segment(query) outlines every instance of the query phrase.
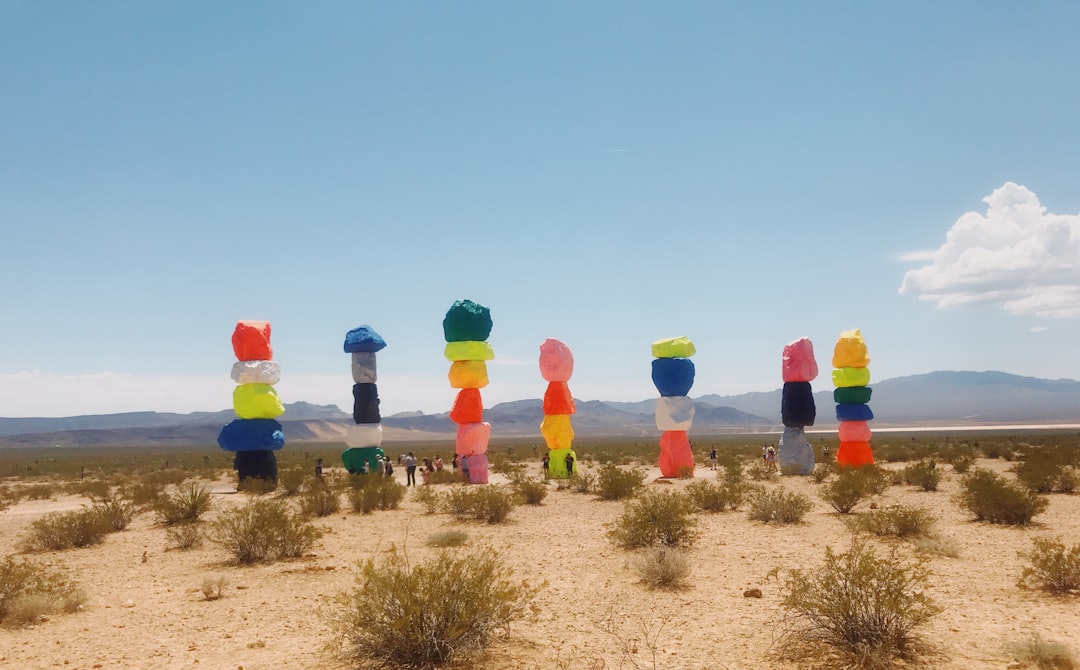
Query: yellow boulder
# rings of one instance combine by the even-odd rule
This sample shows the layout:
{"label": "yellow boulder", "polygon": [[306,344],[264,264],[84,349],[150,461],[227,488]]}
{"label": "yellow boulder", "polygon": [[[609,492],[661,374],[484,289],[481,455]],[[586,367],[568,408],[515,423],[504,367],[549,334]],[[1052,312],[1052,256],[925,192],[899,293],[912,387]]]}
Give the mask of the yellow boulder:
{"label": "yellow boulder", "polygon": [[283,405],[273,386],[259,383],[239,384],[235,389],[233,395],[234,410],[240,419],[273,419],[283,414],[285,410]]}
{"label": "yellow boulder", "polygon": [[864,387],[869,385],[870,377],[870,370],[866,367],[842,367],[833,370],[832,374],[832,378],[834,386],[842,388],[847,387]]}
{"label": "yellow boulder", "polygon": [[692,356],[696,353],[696,349],[692,341],[685,337],[677,337],[659,340],[652,343],[652,355],[656,358],[688,358]]}
{"label": "yellow boulder", "polygon": [[574,436],[570,415],[546,415],[541,424],[541,433],[549,449],[553,450],[566,449],[570,449]]}
{"label": "yellow boulder", "polygon": [[866,344],[859,329],[854,329],[842,332],[835,346],[832,363],[834,368],[864,368],[868,366],[870,361]]}
{"label": "yellow boulder", "polygon": [[487,372],[486,363],[481,360],[463,360],[452,362],[448,376],[451,388],[461,389],[470,388],[482,388],[487,386],[489,382]]}
{"label": "yellow boulder", "polygon": [[457,341],[447,343],[443,353],[446,359],[452,361],[485,361],[494,359],[494,352],[490,344],[485,341]]}

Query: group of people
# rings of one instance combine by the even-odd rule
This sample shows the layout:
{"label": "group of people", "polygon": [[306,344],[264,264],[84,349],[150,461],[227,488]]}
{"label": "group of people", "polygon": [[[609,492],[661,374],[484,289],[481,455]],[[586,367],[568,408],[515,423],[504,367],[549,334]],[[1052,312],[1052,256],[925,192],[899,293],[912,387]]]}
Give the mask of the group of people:
{"label": "group of people", "polygon": [[[573,475],[574,471],[574,456],[572,452],[568,452],[565,456],[564,463],[568,474]],[[550,454],[545,453],[542,460],[542,467],[544,478],[547,479],[549,474],[550,460]]]}
{"label": "group of people", "polygon": [[[415,475],[417,468],[417,460],[413,452],[409,451],[402,459],[406,468],[407,481],[406,486],[416,486],[416,481]],[[430,473],[443,470],[444,465],[440,455],[436,455],[434,459],[424,457],[422,460],[423,464],[422,473],[426,484],[427,478]],[[453,466],[456,470],[457,457],[455,454]]]}

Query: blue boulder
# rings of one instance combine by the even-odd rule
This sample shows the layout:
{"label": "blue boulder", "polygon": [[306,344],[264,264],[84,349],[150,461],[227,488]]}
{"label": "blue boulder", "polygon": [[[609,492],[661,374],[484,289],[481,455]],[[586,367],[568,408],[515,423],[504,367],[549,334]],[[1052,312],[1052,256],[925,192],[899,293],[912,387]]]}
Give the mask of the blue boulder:
{"label": "blue boulder", "polygon": [[236,419],[223,427],[218,438],[218,442],[222,449],[232,452],[238,452],[268,450],[278,450],[282,448],[285,442],[285,437],[280,423],[273,419]]}
{"label": "blue boulder", "polygon": [[836,417],[838,421],[868,421],[873,420],[874,416],[869,406],[865,404],[848,403],[836,404]]}
{"label": "blue boulder", "polygon": [[344,344],[344,352],[349,353],[368,352],[372,353],[377,352],[386,347],[386,343],[381,336],[377,333],[369,326],[365,325],[351,330],[346,334]]}
{"label": "blue boulder", "polygon": [[695,367],[691,359],[680,357],[672,358],[655,358],[652,362],[652,380],[661,395],[665,397],[676,396],[687,396],[693,384],[695,375]]}

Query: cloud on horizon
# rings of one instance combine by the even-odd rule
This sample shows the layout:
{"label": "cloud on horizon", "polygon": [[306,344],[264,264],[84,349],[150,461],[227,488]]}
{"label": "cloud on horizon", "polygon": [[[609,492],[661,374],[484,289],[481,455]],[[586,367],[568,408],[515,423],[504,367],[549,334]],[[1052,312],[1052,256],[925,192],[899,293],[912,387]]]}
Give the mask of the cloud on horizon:
{"label": "cloud on horizon", "polygon": [[987,206],[985,215],[974,211],[965,213],[951,227],[942,246],[930,252],[907,252],[899,256],[904,260],[930,263],[905,273],[899,292],[932,302],[941,310],[972,304],[993,304],[1013,315],[1030,315],[1045,318],[1080,318],[1080,214],[1063,215],[1048,213],[1035,194],[1023,186],[1008,182],[983,199]]}

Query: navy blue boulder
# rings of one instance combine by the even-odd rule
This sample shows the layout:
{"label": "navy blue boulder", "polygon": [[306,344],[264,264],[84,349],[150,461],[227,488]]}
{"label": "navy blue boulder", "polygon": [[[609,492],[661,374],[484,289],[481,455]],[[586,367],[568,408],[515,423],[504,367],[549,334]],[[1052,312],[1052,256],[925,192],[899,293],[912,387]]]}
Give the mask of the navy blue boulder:
{"label": "navy blue boulder", "polygon": [[680,357],[672,358],[657,358],[652,361],[652,380],[661,395],[665,397],[682,396],[687,396],[693,384],[695,375],[695,367],[691,359]]}
{"label": "navy blue boulder", "polygon": [[790,427],[813,426],[816,418],[816,407],[810,382],[785,382],[783,386],[781,407],[782,421],[785,426]]}
{"label": "navy blue boulder", "polygon": [[874,416],[869,406],[865,404],[846,403],[836,404],[836,417],[838,421],[868,421],[873,420]]}
{"label": "navy blue boulder", "polygon": [[236,419],[223,427],[219,433],[218,442],[222,449],[232,452],[238,452],[268,450],[280,450],[286,441],[281,424],[273,419]]}

